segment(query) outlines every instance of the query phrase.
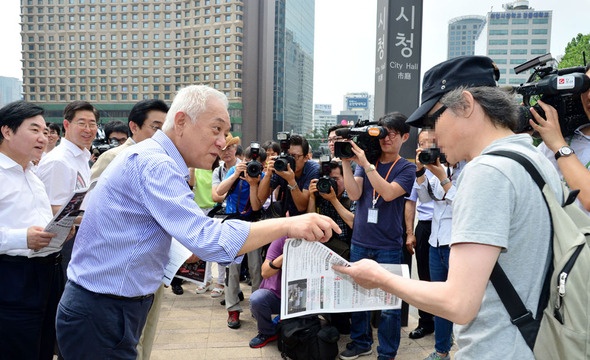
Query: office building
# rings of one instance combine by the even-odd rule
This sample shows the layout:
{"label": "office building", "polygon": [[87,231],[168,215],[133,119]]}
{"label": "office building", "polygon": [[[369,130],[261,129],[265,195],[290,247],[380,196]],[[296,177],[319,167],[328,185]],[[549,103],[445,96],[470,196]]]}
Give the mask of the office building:
{"label": "office building", "polygon": [[315,0],[275,0],[275,33],[274,106],[273,116],[274,120],[273,128],[275,133],[281,131],[302,134],[308,134],[313,128],[313,68]]}
{"label": "office building", "polygon": [[529,6],[529,1],[515,1],[503,5],[504,12],[489,12],[487,16],[488,25],[487,38],[487,55],[494,60],[500,71],[499,84],[518,85],[527,81],[530,71],[515,75],[514,67],[541,55],[548,53],[550,49],[552,14],[552,10],[536,10]]}
{"label": "office building", "polygon": [[454,18],[449,21],[448,30],[448,36],[447,59],[451,59],[460,56],[471,55],[475,55],[475,44],[486,24],[486,20],[485,16],[469,15]]}
{"label": "office building", "polygon": [[16,78],[0,76],[0,108],[7,104],[22,99],[22,81]]}
{"label": "office building", "polygon": [[367,92],[356,92],[354,93],[348,93],[344,95],[343,100],[343,109],[340,113],[340,115],[358,115],[358,119],[373,121],[374,119],[374,100],[373,95],[371,95]]}

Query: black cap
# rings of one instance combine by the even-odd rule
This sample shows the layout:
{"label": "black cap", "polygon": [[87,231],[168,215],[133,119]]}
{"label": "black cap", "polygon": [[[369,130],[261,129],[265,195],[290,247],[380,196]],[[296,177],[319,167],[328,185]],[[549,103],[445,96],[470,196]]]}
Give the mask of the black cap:
{"label": "black cap", "polygon": [[497,86],[496,81],[499,77],[499,71],[495,64],[490,58],[483,56],[464,56],[451,59],[441,63],[435,66],[426,72],[423,79],[422,100],[421,106],[411,114],[406,123],[412,126],[421,127],[425,116],[434,106],[444,94],[461,86]]}

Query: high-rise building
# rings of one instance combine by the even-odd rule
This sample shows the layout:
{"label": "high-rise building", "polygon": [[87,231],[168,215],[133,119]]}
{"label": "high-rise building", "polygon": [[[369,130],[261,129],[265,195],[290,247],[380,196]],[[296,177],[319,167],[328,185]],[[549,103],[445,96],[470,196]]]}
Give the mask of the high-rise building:
{"label": "high-rise building", "polygon": [[475,44],[486,24],[486,20],[485,16],[471,15],[453,18],[449,21],[448,30],[448,37],[447,58],[450,59],[460,56],[471,55],[475,55]]}
{"label": "high-rise building", "polygon": [[313,68],[315,0],[301,0],[295,1],[275,0],[275,43],[274,106],[274,133],[281,131],[303,134],[309,133],[313,126]]}
{"label": "high-rise building", "polygon": [[332,115],[332,104],[314,104],[313,126],[313,130],[321,130],[327,127],[330,127],[336,125],[336,115]]}
{"label": "high-rise building", "polygon": [[16,78],[6,77],[0,76],[0,107],[12,102],[22,99],[22,81]]}
{"label": "high-rise building", "polygon": [[488,13],[487,54],[497,65],[500,71],[500,84],[517,85],[526,82],[530,72],[515,74],[513,68],[531,59],[550,52],[552,10],[536,10],[529,6],[529,1],[520,1],[503,4],[504,11]]}
{"label": "high-rise building", "polygon": [[340,115],[358,115],[359,119],[373,121],[374,115],[374,97],[367,92],[356,92],[354,93],[348,93],[344,95],[343,100],[343,109],[340,113]]}

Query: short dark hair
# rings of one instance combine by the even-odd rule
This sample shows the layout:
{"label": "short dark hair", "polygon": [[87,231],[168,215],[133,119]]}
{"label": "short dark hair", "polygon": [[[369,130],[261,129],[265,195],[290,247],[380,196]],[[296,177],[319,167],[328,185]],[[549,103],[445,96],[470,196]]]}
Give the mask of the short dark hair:
{"label": "short dark hair", "polygon": [[410,125],[406,124],[407,117],[403,114],[396,111],[383,115],[379,120],[377,125],[382,126],[388,129],[392,129],[398,132],[402,135],[409,133],[410,129]]}
{"label": "short dark hair", "polygon": [[267,152],[270,147],[275,153],[279,154],[281,151],[280,145],[276,142],[271,140],[268,140],[262,144],[261,147],[262,148]]}
{"label": "short dark hair", "polygon": [[129,132],[129,126],[122,121],[118,120],[112,120],[108,122],[104,125],[104,127],[105,139],[109,139],[111,134],[114,132],[118,132],[128,134]]}
{"label": "short dark hair", "polygon": [[143,100],[135,104],[131,110],[128,117],[128,122],[133,122],[141,128],[143,127],[144,122],[147,118],[149,112],[154,110],[157,111],[161,111],[167,114],[169,108],[164,101],[157,99],[146,99],[148,100]]}
{"label": "short dark hair", "polygon": [[342,128],[349,128],[349,126],[347,125],[339,124],[341,125],[337,125],[331,126],[328,130],[328,134],[326,134],[328,137],[330,133]]}
{"label": "short dark hair", "polygon": [[290,140],[290,146],[296,146],[298,145],[302,147],[303,155],[304,156],[306,156],[309,152],[309,144],[305,137],[301,135],[291,135]]}
{"label": "short dark hair", "polygon": [[342,162],[340,161],[331,160],[330,163],[330,168],[333,170],[337,168],[340,169],[341,175],[343,175],[343,171]]}
{"label": "short dark hair", "polygon": [[57,132],[59,136],[60,134],[61,136],[61,126],[59,124],[55,123],[47,123],[47,127],[49,130],[53,130]]}
{"label": "short dark hair", "polygon": [[244,150],[241,144],[237,144],[235,156],[240,156],[244,155]]}
{"label": "short dark hair", "polygon": [[[18,129],[26,119],[44,114],[44,109],[39,106],[29,102],[23,101],[16,101],[6,105],[0,109],[0,129],[5,126],[12,130],[13,133],[16,133]],[[2,133],[0,130],[0,144],[3,142],[4,138]]]}
{"label": "short dark hair", "polygon": [[100,115],[97,109],[93,105],[85,101],[81,101],[77,100],[79,101],[74,101],[68,104],[64,109],[64,117],[67,121],[71,122],[74,118],[76,112],[81,111],[92,111],[95,116],[97,122],[99,121]]}
{"label": "short dark hair", "polygon": [[[267,157],[265,149],[262,147],[260,147],[259,152],[259,158],[257,159],[260,163],[264,163],[265,162]],[[251,146],[248,146],[244,151],[244,157],[247,158],[252,159],[251,154]]]}

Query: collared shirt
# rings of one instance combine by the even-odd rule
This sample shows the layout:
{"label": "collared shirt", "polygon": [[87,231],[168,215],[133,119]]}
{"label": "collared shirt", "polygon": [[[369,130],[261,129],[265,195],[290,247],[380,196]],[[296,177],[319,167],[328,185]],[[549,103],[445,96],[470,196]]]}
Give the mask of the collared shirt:
{"label": "collared shirt", "polygon": [[[419,186],[415,180],[410,196],[405,199],[412,201],[417,203],[416,207],[417,215],[419,221],[431,221],[433,214],[433,202],[432,200],[425,202],[420,201],[418,198],[417,190]],[[425,169],[425,175],[428,180],[433,176],[429,170]]]}
{"label": "collared shirt", "polygon": [[203,260],[224,263],[229,263],[235,260],[238,252],[249,234],[250,224],[235,220],[222,222],[205,216],[193,199],[194,195],[187,184],[189,172],[186,164],[172,141],[160,130],[153,137],[129,148],[114,159],[104,172],[93,191],[77,236],[68,270],[68,278],[88,290],[99,293],[130,297],[145,295],[155,292],[163,279],[165,266],[169,259],[168,254],[172,236]]}
{"label": "collared shirt", "polygon": [[[590,124],[584,124],[576,129],[573,135],[565,139],[567,143],[571,146],[581,163],[590,170],[590,136],[586,135],[582,132],[583,128],[590,126]],[[560,176],[562,181],[564,181],[563,175],[555,159],[555,155],[543,142],[537,147],[550,161],[554,165]],[[590,211],[587,211],[578,199],[575,200],[578,205],[586,214],[590,216]]]}
{"label": "collared shirt", "polygon": [[[451,186],[446,193],[440,182],[439,178],[433,175],[419,185],[415,182],[414,186],[417,192],[419,200],[423,202],[433,201],[433,211],[431,233],[429,240],[429,244],[434,247],[446,246],[450,244],[451,239],[452,217],[452,209],[456,191],[456,183],[464,163],[462,161],[453,171],[451,178]],[[431,194],[428,190],[428,184],[429,182],[432,190]]]}
{"label": "collared shirt", "polygon": [[88,163],[91,155],[88,149],[81,149],[73,143],[63,137],[61,143],[53,150],[41,159],[36,173],[41,180],[45,185],[49,200],[51,205],[64,205],[75,191],[89,186],[91,173]]}
{"label": "collared shirt", "polygon": [[32,171],[32,162],[24,171],[20,165],[4,154],[0,153],[0,201],[0,254],[27,256],[33,251],[27,248],[27,229],[32,226],[45,227],[52,218],[52,210],[43,184]]}
{"label": "collared shirt", "polygon": [[91,168],[91,182],[99,178],[102,173],[114,158],[120,153],[130,146],[131,146],[137,143],[130,137],[122,144],[114,148],[110,149],[102,154],[100,156]]}

